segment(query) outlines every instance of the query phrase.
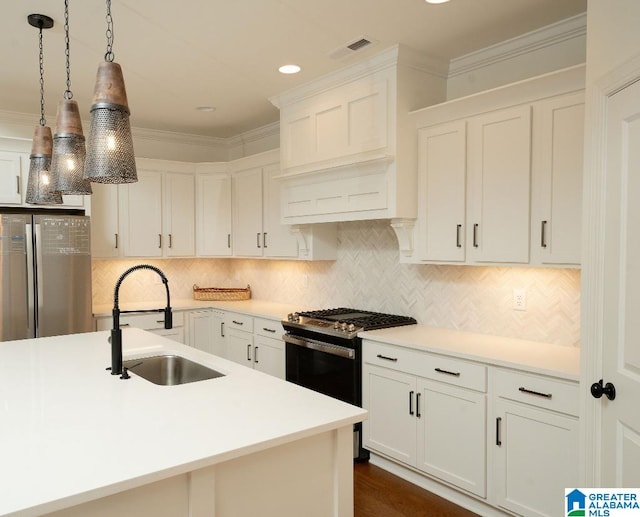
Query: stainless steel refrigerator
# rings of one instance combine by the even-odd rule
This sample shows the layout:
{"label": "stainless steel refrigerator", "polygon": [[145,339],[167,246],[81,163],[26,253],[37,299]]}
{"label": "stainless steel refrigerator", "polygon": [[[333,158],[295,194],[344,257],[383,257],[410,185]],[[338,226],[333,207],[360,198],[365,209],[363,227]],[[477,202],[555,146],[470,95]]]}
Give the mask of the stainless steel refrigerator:
{"label": "stainless steel refrigerator", "polygon": [[93,331],[92,316],[90,235],[90,218],[85,216],[42,213],[36,214],[4,211],[0,209],[0,324],[0,341]]}

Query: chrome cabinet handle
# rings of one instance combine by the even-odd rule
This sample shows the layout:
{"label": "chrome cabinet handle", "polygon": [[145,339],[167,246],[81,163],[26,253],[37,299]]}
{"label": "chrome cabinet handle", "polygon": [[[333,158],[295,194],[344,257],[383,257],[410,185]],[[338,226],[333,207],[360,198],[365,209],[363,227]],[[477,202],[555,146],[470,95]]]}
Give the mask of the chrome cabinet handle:
{"label": "chrome cabinet handle", "polygon": [[410,415],[414,415],[413,404],[413,399],[414,391],[410,391],[409,394],[409,413]]}
{"label": "chrome cabinet handle", "polygon": [[159,240],[159,246],[157,247],[162,248],[162,234],[158,234]]}
{"label": "chrome cabinet handle", "polygon": [[541,245],[542,249],[547,247],[546,236],[546,230],[547,222],[548,221],[545,220],[541,221]]}
{"label": "chrome cabinet handle", "polygon": [[260,234],[258,231],[257,236],[257,248],[261,248],[260,241]]}
{"label": "chrome cabinet handle", "polygon": [[259,363],[258,358],[258,348],[260,348],[256,346],[255,348],[254,346],[254,363],[258,364]]}
{"label": "chrome cabinet handle", "polygon": [[439,373],[445,374],[458,377],[462,374],[460,372],[456,372],[440,369],[442,368],[435,368],[434,370]]}
{"label": "chrome cabinet handle", "polygon": [[220,333],[221,337],[225,337],[224,332],[224,322],[221,322],[220,325]]}
{"label": "chrome cabinet handle", "polygon": [[171,233],[167,236],[169,236],[169,246],[167,247],[172,248],[172,235]]}
{"label": "chrome cabinet handle", "polygon": [[457,248],[461,248],[462,247],[461,240],[461,230],[462,226],[461,224],[457,224],[456,227],[456,246]]}
{"label": "chrome cabinet handle", "polygon": [[21,194],[20,176],[18,174],[16,177],[17,184],[17,190],[16,188],[17,194]]}
{"label": "chrome cabinet handle", "polygon": [[478,226],[479,226],[476,222],[473,226],[473,247],[477,248],[478,246],[478,238],[477,240],[478,234],[477,236]]}
{"label": "chrome cabinet handle", "polygon": [[416,396],[416,416],[417,418],[421,418],[420,407],[420,399],[421,393],[417,393]]}
{"label": "chrome cabinet handle", "polygon": [[230,232],[227,236],[227,246],[230,250],[231,246],[231,236]]}
{"label": "chrome cabinet handle", "polygon": [[519,387],[519,391],[523,393],[534,395],[550,399],[552,398],[552,394],[550,393],[544,393],[532,390],[530,390],[524,387]]}
{"label": "chrome cabinet handle", "polygon": [[496,443],[497,447],[502,445],[501,438],[501,432],[500,434],[501,428],[501,424],[502,418],[497,416],[496,421]]}
{"label": "chrome cabinet handle", "polygon": [[251,344],[247,344],[247,360],[250,361],[251,361],[250,348],[251,350]]}
{"label": "chrome cabinet handle", "polygon": [[119,243],[118,234],[116,234],[118,233],[114,234],[115,238],[115,249],[118,249],[119,247]]}
{"label": "chrome cabinet handle", "polygon": [[263,235],[263,247],[265,248],[269,247],[267,245],[267,232],[264,232]]}

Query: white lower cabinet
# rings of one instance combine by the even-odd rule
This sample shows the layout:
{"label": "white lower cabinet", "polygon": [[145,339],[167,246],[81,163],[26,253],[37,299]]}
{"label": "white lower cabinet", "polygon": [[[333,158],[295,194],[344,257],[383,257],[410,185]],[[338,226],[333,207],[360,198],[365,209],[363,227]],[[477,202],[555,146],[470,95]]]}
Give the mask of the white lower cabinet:
{"label": "white lower cabinet", "polygon": [[363,405],[369,412],[369,418],[364,423],[364,445],[372,451],[381,453],[480,497],[486,497],[486,370],[484,366],[391,346],[365,342],[363,372]]}
{"label": "white lower cabinet", "polygon": [[549,517],[562,515],[564,511],[564,488],[579,486],[578,455],[578,384],[522,373],[497,369],[492,372],[491,389],[494,393],[492,415],[496,433],[492,438],[492,451],[490,455],[493,465],[492,471],[495,490],[495,503],[499,506],[522,516]]}
{"label": "white lower cabinet", "polygon": [[224,334],[224,312],[212,309],[203,309],[199,310],[190,311],[188,315],[188,337],[187,344],[197,349],[222,357],[226,357],[226,342]]}
{"label": "white lower cabinet", "polygon": [[225,329],[227,344],[227,358],[233,361],[285,380],[285,345],[281,338],[283,331],[279,320],[274,320],[227,312],[225,320]]}
{"label": "white lower cabinet", "polygon": [[[120,328],[134,327],[142,329],[181,343],[185,343],[184,320],[184,311],[174,311],[172,319],[173,325],[171,329],[164,329],[164,316],[162,312],[134,314],[122,314],[120,317]],[[107,330],[111,330],[113,323],[112,316],[97,318],[96,323],[96,330],[100,331]]]}

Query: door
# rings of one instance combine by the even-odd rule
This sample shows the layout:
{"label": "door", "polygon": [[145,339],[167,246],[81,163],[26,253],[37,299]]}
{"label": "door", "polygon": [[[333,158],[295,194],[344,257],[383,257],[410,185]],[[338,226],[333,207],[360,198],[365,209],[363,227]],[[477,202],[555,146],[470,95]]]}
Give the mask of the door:
{"label": "door", "polygon": [[119,217],[118,206],[118,185],[93,183],[92,186],[93,193],[91,197],[91,207],[92,225],[91,232],[92,252],[93,258],[114,258],[119,256],[121,247],[118,224]]}
{"label": "door", "polygon": [[28,243],[27,223],[31,220],[30,216],[19,214],[0,214],[0,342],[5,341],[35,337],[35,323],[33,319],[32,301],[29,296],[31,280],[29,276],[31,258],[28,253],[31,247]]}
{"label": "door", "polygon": [[233,251],[235,256],[263,256],[262,226],[263,203],[262,182],[262,168],[256,168],[234,174],[232,181],[233,211]]}
{"label": "door", "polygon": [[274,376],[284,380],[285,378],[285,344],[281,339],[277,339],[260,336],[254,336],[254,367],[255,369]]}
{"label": "door", "polygon": [[231,230],[231,216],[232,212],[231,195],[231,179],[229,175],[215,175],[201,175],[197,177],[197,216],[196,220],[197,228],[197,252],[198,256],[228,256],[232,255]]}
{"label": "door", "polygon": [[166,257],[193,257],[195,253],[195,177],[191,174],[165,173],[165,202],[163,206],[165,217],[165,243]]}
{"label": "door", "polygon": [[197,349],[210,353],[214,353],[214,340],[213,313],[209,310],[199,310],[197,311],[191,311],[188,316],[189,332],[189,345]]}
{"label": "door", "polygon": [[274,164],[268,166],[263,169],[263,189],[264,193],[263,202],[263,232],[264,255],[270,257],[298,257],[298,246],[296,237],[290,230],[290,225],[285,225],[281,224],[281,207],[280,188],[281,182],[272,178],[281,172],[279,164]]}
{"label": "door", "polygon": [[531,140],[531,108],[527,105],[493,112],[470,119],[468,123],[468,202],[469,213],[467,237],[468,260],[476,262],[494,262],[527,263],[529,259]]}
{"label": "door", "polygon": [[246,332],[230,329],[226,337],[227,349],[226,358],[237,363],[253,369],[253,334]]}
{"label": "door", "polygon": [[43,337],[93,331],[92,307],[90,236],[90,225],[88,217],[39,215],[34,217],[37,300],[37,337]]}
{"label": "door", "polygon": [[119,190],[120,204],[122,217],[121,224],[125,240],[124,255],[130,257],[161,257],[163,253],[162,230],[162,173],[138,170],[138,182],[125,185]]}
{"label": "door", "polygon": [[601,431],[601,485],[608,487],[640,487],[640,413],[637,408],[640,397],[640,258],[640,235],[638,228],[640,217],[640,102],[640,82],[635,82],[609,98],[607,103],[606,150],[606,179],[603,295],[604,299],[602,374],[605,383],[612,382],[616,389],[615,401],[602,396]]}

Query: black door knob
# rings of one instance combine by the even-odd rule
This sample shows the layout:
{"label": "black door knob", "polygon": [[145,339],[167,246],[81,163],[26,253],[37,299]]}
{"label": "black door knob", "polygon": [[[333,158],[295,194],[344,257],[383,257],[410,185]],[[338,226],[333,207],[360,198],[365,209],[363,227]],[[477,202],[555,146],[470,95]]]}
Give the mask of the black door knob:
{"label": "black door knob", "polygon": [[601,378],[597,383],[593,383],[590,390],[593,397],[598,399],[605,395],[610,401],[614,400],[616,396],[616,392],[615,387],[612,383],[608,382],[604,384]]}

